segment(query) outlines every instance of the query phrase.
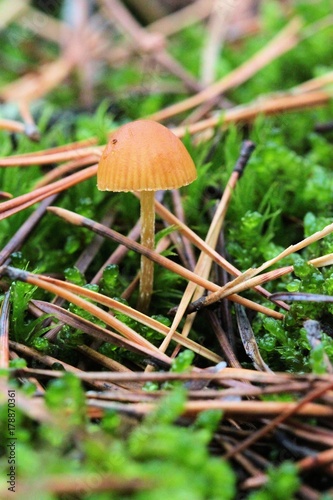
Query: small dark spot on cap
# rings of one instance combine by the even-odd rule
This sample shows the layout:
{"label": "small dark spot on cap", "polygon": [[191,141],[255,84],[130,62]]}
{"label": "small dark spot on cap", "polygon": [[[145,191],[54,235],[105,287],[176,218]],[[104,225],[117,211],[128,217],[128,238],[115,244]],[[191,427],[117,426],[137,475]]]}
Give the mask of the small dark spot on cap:
{"label": "small dark spot on cap", "polygon": [[112,144],[116,144],[117,143],[117,139],[113,139],[112,142]]}

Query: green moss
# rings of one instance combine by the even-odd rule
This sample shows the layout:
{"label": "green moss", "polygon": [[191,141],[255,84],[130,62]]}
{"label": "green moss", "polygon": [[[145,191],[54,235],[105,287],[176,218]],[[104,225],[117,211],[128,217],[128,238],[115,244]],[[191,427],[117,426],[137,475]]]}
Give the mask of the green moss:
{"label": "green moss", "polygon": [[284,462],[279,468],[271,468],[268,472],[268,482],[261,491],[249,495],[248,500],[293,500],[296,498],[295,494],[297,493],[300,483],[297,473],[296,467],[291,462]]}
{"label": "green moss", "polygon": [[[186,134],[184,142],[197,166],[198,180],[181,190],[186,221],[192,229],[205,239],[218,197],[211,197],[210,192],[222,193],[237,159],[243,138],[254,140],[256,148],[232,196],[224,225],[227,256],[242,270],[259,265],[278,254],[284,248],[332,223],[333,207],[332,134],[322,135],[314,131],[316,124],[331,121],[333,108],[331,103],[322,108],[267,117],[259,116],[250,127],[229,126],[227,130],[216,129],[211,140],[198,142]],[[38,425],[19,409],[17,415],[19,470],[19,481],[43,474],[83,473],[92,483],[104,473],[127,479],[139,477],[147,480],[151,486],[132,494],[130,498],[141,500],[168,499],[229,499],[236,497],[235,475],[230,466],[218,457],[213,457],[210,442],[221,419],[221,413],[202,413],[192,426],[179,426],[177,421],[187,398],[181,384],[165,384],[171,392],[153,413],[132,427],[120,413],[108,411],[100,421],[87,422],[83,387],[74,376],[66,374],[65,378],[47,384],[45,400],[54,418],[53,422]],[[96,85],[96,110],[80,109],[78,79],[72,76],[32,108],[42,135],[37,145],[22,135],[12,137],[1,130],[0,156],[38,151],[94,136],[100,145],[106,141],[108,131],[127,121],[152,113],[187,96],[175,78],[162,71],[142,66],[138,58],[131,64],[111,69],[101,68]],[[332,318],[333,305],[315,302],[293,302],[283,322],[258,315],[250,318],[261,354],[272,370],[279,371],[325,373],[327,358],[333,362]],[[302,15],[306,37],[292,50],[272,62],[226,96],[236,105],[243,105],[273,92],[291,89],[307,79],[326,73],[332,64],[332,26],[311,32],[313,24],[331,14],[331,1],[315,2],[297,1],[291,7],[294,15]],[[117,246],[111,240],[105,241],[88,270],[83,274],[74,266],[82,251],[95,237],[89,230],[67,224],[53,215],[47,213],[19,251],[11,255],[11,264],[19,268],[59,275],[74,283],[86,286]],[[75,348],[88,339],[82,332],[65,325],[52,345],[44,335],[50,327],[45,325],[46,315],[37,320],[29,311],[29,300],[34,299],[50,300],[50,295],[25,283],[4,281],[4,287],[11,285],[10,338],[45,353],[56,355],[60,363],[52,368],[62,369],[62,360],[78,366],[79,358]],[[101,193],[96,188],[96,179],[89,179],[58,197],[55,203],[99,222],[110,210],[113,216],[112,227],[126,235],[139,218],[139,201],[129,193]],[[328,236],[276,265],[294,265],[294,272],[264,286],[270,290],[333,295],[333,274],[330,267],[316,269],[306,261],[333,252],[333,235]],[[51,42],[40,43],[29,31],[12,23],[0,36],[2,65],[0,80],[1,87],[30,70],[38,70],[41,53],[44,61],[58,58],[58,48]],[[216,77],[221,78],[262,49],[287,22],[279,1],[269,1],[261,4],[261,31],[255,36],[224,46],[216,65]],[[206,29],[198,23],[169,38],[168,49],[194,77],[199,77],[206,39]],[[186,280],[156,265],[151,314],[169,327],[167,311],[178,303],[186,286]],[[247,498],[254,500],[294,498],[299,484],[295,469],[285,461],[280,467],[270,469],[268,484]],[[137,274],[140,257],[131,250],[119,265],[106,267],[98,290],[111,297],[119,297]],[[31,190],[45,172],[45,167],[36,166],[0,168],[1,189],[17,196]],[[0,222],[0,246],[4,247],[33,211],[32,207]],[[142,357],[104,342],[98,351],[130,367],[145,366]],[[221,352],[205,320],[199,317],[191,329],[191,337]],[[156,345],[161,345],[161,334],[114,310],[117,318]],[[320,345],[311,349],[303,324],[309,318],[320,321],[322,329]],[[192,352],[182,351],[174,361],[172,371],[182,372],[194,364]],[[82,498],[93,500],[129,498],[115,493],[85,493]],[[99,325],[105,325],[70,303],[69,310]],[[17,109],[11,104],[5,104],[4,116],[17,119]],[[22,382],[24,394],[29,398],[37,387],[29,382]],[[11,361],[11,369],[25,366],[26,360],[19,358]],[[257,293],[245,292],[248,298],[269,305]],[[172,247],[163,254],[176,261],[176,251]],[[288,400],[288,394],[266,397],[271,400]],[[55,499],[55,495],[40,493],[40,499]],[[157,390],[158,384],[146,384],[145,390]],[[7,471],[5,459],[0,458],[0,467]],[[0,418],[3,425],[6,416],[1,406]],[[174,228],[159,232],[157,240]],[[135,307],[135,293],[128,304]],[[172,207],[170,195],[166,195],[166,203]],[[176,117],[169,126],[179,123]]]}
{"label": "green moss", "polygon": [[[147,481],[149,487],[132,494],[133,500],[170,498],[206,500],[216,499],[231,500],[235,494],[235,477],[229,465],[222,460],[209,456],[208,445],[217,424],[220,419],[220,415],[201,417],[197,425],[189,429],[175,425],[174,422],[183,409],[186,399],[186,393],[179,387],[162,400],[154,412],[147,416],[141,424],[125,433],[121,429],[122,419],[113,412],[106,412],[100,425],[89,423],[85,416],[84,391],[78,379],[73,374],[65,374],[63,378],[50,383],[45,395],[45,400],[53,419],[52,423],[44,423],[36,429],[28,417],[19,412],[17,414],[17,432],[20,438],[17,450],[20,460],[17,480],[21,482],[36,476],[43,470],[43,477],[54,474],[84,474],[84,478],[99,481],[103,473],[124,480],[139,478]],[[107,498],[128,498],[120,493],[110,492]],[[85,494],[84,498],[102,499],[104,494]],[[0,470],[6,470],[7,466],[5,459],[0,459]],[[0,412],[0,420],[5,421],[8,414]],[[24,431],[24,436],[20,434],[21,426]],[[56,425],[57,432],[53,432]]]}

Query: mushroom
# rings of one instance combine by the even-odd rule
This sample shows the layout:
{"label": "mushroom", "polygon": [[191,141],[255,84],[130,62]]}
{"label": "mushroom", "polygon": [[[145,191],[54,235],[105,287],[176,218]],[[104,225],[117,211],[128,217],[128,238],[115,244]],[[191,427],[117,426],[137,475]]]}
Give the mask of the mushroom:
{"label": "mushroom", "polygon": [[[155,217],[154,192],[158,190],[175,189],[188,184],[195,180],[197,176],[195,165],[184,145],[168,128],[151,120],[139,120],[123,125],[113,133],[100,159],[97,172],[97,188],[102,191],[140,191],[141,219],[141,244],[150,249],[154,249]],[[138,308],[144,312],[148,309],[153,288],[154,263],[145,256],[141,256],[140,282]]]}

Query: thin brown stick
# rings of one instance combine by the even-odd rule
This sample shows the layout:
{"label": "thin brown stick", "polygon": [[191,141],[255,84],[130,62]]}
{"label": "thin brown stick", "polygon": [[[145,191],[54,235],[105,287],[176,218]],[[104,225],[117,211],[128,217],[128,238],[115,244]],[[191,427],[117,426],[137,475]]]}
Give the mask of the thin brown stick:
{"label": "thin brown stick", "polygon": [[[333,447],[333,432],[318,425],[314,426],[309,424],[290,419],[288,422],[283,423],[279,425],[279,428],[285,430],[289,433],[316,445],[320,444],[324,446],[328,446]],[[265,423],[269,423],[266,420]]]}
{"label": "thin brown stick", "polygon": [[48,206],[56,200],[57,196],[56,194],[45,199],[40,205],[29,217],[20,227],[17,232],[13,235],[6,245],[1,249],[0,254],[0,265],[3,265],[13,252],[18,250],[26,239],[27,239],[33,229],[38,223],[45,213]]}
{"label": "thin brown stick", "polygon": [[[47,276],[37,276],[42,280],[73,293],[83,296],[98,303],[121,312],[132,318],[153,329],[165,336],[168,332],[168,327],[148,316],[118,301],[83,287],[78,286],[68,282],[64,282]],[[210,360],[217,363],[222,360],[219,356],[193,341],[188,339],[185,339],[177,332],[174,339],[185,347]],[[49,313],[51,306],[44,305],[43,310]]]}
{"label": "thin brown stick", "polygon": [[57,60],[49,63],[46,63],[40,67],[38,74],[32,73],[24,75],[23,77],[8,84],[0,90],[0,98],[7,102],[14,101],[14,102],[21,101],[30,102],[41,97],[59,84],[66,78],[73,68],[75,62],[64,56]]}
{"label": "thin brown stick", "polygon": [[[205,242],[210,247],[215,248],[219,232],[222,226],[229,202],[233,191],[238,181],[240,175],[240,171],[233,171],[228,182],[221,199],[207,234]],[[190,281],[187,286],[179,305],[168,335],[163,341],[160,347],[161,352],[165,352],[171,340],[173,335],[185,313],[189,303],[192,297],[196,298],[204,293],[202,287],[197,287],[193,281]],[[195,267],[194,272],[204,279],[207,279],[209,275],[212,261],[206,253],[202,252]],[[195,318],[195,314],[187,317],[182,333],[186,338],[188,335]]]}
{"label": "thin brown stick", "polygon": [[25,124],[14,120],[6,119],[1,118],[0,123],[0,129],[2,130],[6,130],[10,132],[19,133],[24,133],[25,131]]}
{"label": "thin brown stick", "polygon": [[[169,357],[161,354],[157,348],[131,328],[126,325],[116,318],[100,308],[58,285],[56,280],[47,280],[37,275],[13,268],[5,267],[1,270],[13,279],[18,279],[32,284],[50,292],[56,295],[58,295],[89,312],[114,329],[130,341],[148,350],[154,357],[163,363],[170,364]],[[109,331],[110,342],[112,340],[113,332]],[[52,307],[58,307],[53,305]]]}
{"label": "thin brown stick", "polygon": [[97,147],[74,147],[58,148],[54,151],[52,150],[40,152],[40,154],[36,153],[30,154],[13,156],[0,159],[0,167],[6,167],[29,166],[37,164],[41,165],[64,161],[75,160],[86,157],[91,155],[95,155],[95,161],[98,160],[102,152],[103,147],[95,146]]}
{"label": "thin brown stick", "polygon": [[[139,244],[129,239],[117,232],[89,219],[83,217],[73,212],[57,207],[51,207],[48,209],[60,217],[75,225],[86,227],[97,233],[102,235],[128,247],[138,253],[144,255],[152,260],[156,263],[178,274],[184,278],[197,284],[211,291],[216,291],[220,288],[213,283],[204,279],[180,265]],[[278,319],[282,319],[284,315],[242,297],[235,295],[230,295],[227,299],[241,303],[246,307],[262,312],[267,315],[272,316]]]}
{"label": "thin brown stick", "polygon": [[248,447],[253,444],[259,439],[273,430],[277,426],[289,418],[295,413],[299,414],[300,410],[311,401],[319,397],[327,391],[333,388],[333,380],[321,387],[317,388],[310,392],[291,408],[283,412],[279,415],[273,420],[269,423],[254,433],[236,446],[226,454],[225,458],[229,459],[236,453],[242,451]]}
{"label": "thin brown stick", "polygon": [[[145,382],[149,381],[162,382],[176,380],[181,380],[183,381],[190,380],[233,381],[238,380],[252,382],[256,384],[276,384],[289,384],[294,381],[300,382],[305,381],[311,386],[316,385],[322,391],[326,391],[329,384],[333,384],[333,376],[329,375],[299,374],[294,374],[283,372],[278,372],[270,373],[242,368],[232,368],[226,367],[216,372],[199,371],[183,372],[179,373],[173,372],[140,372],[120,373],[100,372],[96,371],[86,372],[82,372],[77,376],[83,380],[103,380],[112,382],[129,381],[136,381]],[[18,373],[25,373],[35,375],[43,375],[47,377],[60,377],[64,375],[63,371],[43,370],[32,368],[18,369]]]}
{"label": "thin brown stick", "polygon": [[[296,468],[301,472],[305,472],[311,470],[323,467],[333,463],[333,448],[330,448],[312,456],[308,456],[295,463]],[[245,489],[252,488],[258,488],[262,486],[267,483],[268,479],[267,475],[261,473],[244,481],[241,487]]]}
{"label": "thin brown stick", "polygon": [[[64,152],[72,151],[77,149],[82,150],[87,147],[97,145],[97,139],[92,137],[92,138],[87,139],[49,148],[45,150],[42,150],[14,155],[9,156],[1,159],[2,163],[7,160],[9,165],[13,162],[12,165],[16,166],[20,165],[20,160],[30,158],[32,164],[38,163],[38,157],[42,156],[51,155]],[[54,163],[54,158],[50,159],[50,163]],[[3,166],[8,166],[5,162]]]}
{"label": "thin brown stick", "polygon": [[206,18],[210,14],[214,0],[198,0],[186,6],[182,9],[168,15],[149,24],[146,29],[151,32],[157,32],[167,36],[169,36],[181,30]]}
{"label": "thin brown stick", "polygon": [[12,199],[5,202],[0,205],[0,220],[8,217],[20,211],[24,208],[26,208],[52,195],[63,191],[75,185],[96,175],[97,169],[97,165],[93,165],[77,173],[71,175],[64,179],[62,179],[53,183]]}
{"label": "thin brown stick", "polygon": [[300,20],[296,17],[262,49],[251,58],[219,81],[213,84],[195,95],[181,102],[171,106],[153,114],[150,118],[161,121],[188,110],[205,102],[233,87],[238,86],[243,83],[273,60],[294,47],[299,41],[299,33],[301,26]]}
{"label": "thin brown stick", "polygon": [[[155,199],[155,209],[158,214],[171,225],[175,225],[180,232],[199,249],[209,256],[210,256],[213,261],[232,275],[238,276],[242,273],[234,266],[212,248],[183,222],[173,214],[164,206]],[[259,286],[254,288],[263,296],[269,299],[271,294],[261,287]],[[280,306],[288,310],[289,306],[285,305],[280,301]]]}
{"label": "thin brown stick", "polygon": [[321,452],[314,456],[309,456],[304,458],[296,463],[297,468],[302,471],[307,471],[328,465],[333,463],[333,448],[331,448]]}
{"label": "thin brown stick", "polygon": [[255,101],[247,105],[237,106],[220,114],[188,126],[181,126],[171,130],[179,137],[183,137],[186,133],[193,134],[219,126],[225,129],[229,123],[243,123],[250,122],[260,115],[271,115],[283,112],[304,109],[316,106],[321,106],[327,103],[332,97],[329,91],[319,90],[303,94],[292,94],[288,93],[278,95]]}
{"label": "thin brown stick", "polygon": [[[296,403],[245,401],[237,402],[212,400],[210,401],[188,401],[184,406],[183,416],[194,417],[203,411],[212,410],[222,410],[226,418],[235,417],[245,417],[248,419],[255,419],[266,416],[273,417],[287,412],[294,413],[297,407]],[[154,410],[155,406],[151,403],[125,404],[117,404],[106,402],[100,403],[95,400],[90,402],[91,405],[106,409],[112,409],[128,413],[134,413],[138,415],[145,415]],[[333,409],[326,406],[312,403],[308,403],[297,410],[297,414],[304,417],[309,417],[326,418],[333,417]]]}
{"label": "thin brown stick", "polygon": [[206,311],[209,320],[212,326],[223,353],[228,363],[231,367],[241,369],[241,365],[238,360],[234,352],[224,331],[221,326],[215,313],[211,311]]}
{"label": "thin brown stick", "polygon": [[[45,475],[37,479],[21,480],[15,490],[21,498],[29,496],[31,491],[36,491],[40,496],[44,496],[43,493],[56,496],[89,495],[94,495],[94,493],[103,492],[108,493],[111,491],[123,493],[126,496],[136,492],[143,494],[144,491],[150,491],[152,487],[152,482],[141,478],[120,478],[118,474],[113,474],[100,472],[98,473],[85,474],[81,473],[74,473]],[[0,488],[0,493],[2,498],[8,498],[7,493],[7,488]]]}
{"label": "thin brown stick", "polygon": [[53,169],[51,171],[44,175],[42,179],[35,184],[34,189],[37,189],[41,187],[45,186],[74,171],[81,168],[92,164],[96,162],[96,155],[87,156],[87,157],[76,159],[78,160],[72,160]]}
{"label": "thin brown stick", "polygon": [[[227,297],[229,293],[238,293],[273,279],[276,279],[285,274],[289,271],[294,270],[292,266],[287,267],[275,270],[271,272],[260,275],[259,273],[287,256],[294,253],[323,238],[333,231],[333,224],[330,224],[321,230],[302,240],[298,243],[290,246],[281,252],[275,257],[265,262],[258,268],[249,269],[228,283],[218,291],[200,300],[198,304],[193,303],[192,306],[196,310],[199,308],[208,306],[223,298]],[[313,259],[320,264],[323,260],[322,256],[319,260]]]}
{"label": "thin brown stick", "polygon": [[146,53],[158,63],[183,81],[184,85],[191,90],[196,92],[202,88],[196,81],[178,62],[173,59],[163,47],[165,43],[163,35],[146,32],[144,28],[140,25],[121,2],[117,0],[100,0],[105,12],[106,16],[115,19],[124,31],[130,36],[133,41],[135,46],[142,52]]}
{"label": "thin brown stick", "polygon": [[39,141],[40,139],[40,133],[34,120],[30,109],[29,104],[26,100],[22,100],[18,102],[18,104],[20,113],[25,125],[25,132],[28,137],[32,140],[35,141]]}
{"label": "thin brown stick", "polygon": [[[77,376],[83,375],[85,372],[63,361],[48,355],[43,354],[35,349],[14,341],[9,341],[9,347],[15,351],[25,356],[31,357],[45,366],[51,367],[55,364],[61,364],[67,372],[73,373]],[[87,382],[94,387],[101,390],[105,388],[104,384],[98,381],[90,380],[92,381]]]}

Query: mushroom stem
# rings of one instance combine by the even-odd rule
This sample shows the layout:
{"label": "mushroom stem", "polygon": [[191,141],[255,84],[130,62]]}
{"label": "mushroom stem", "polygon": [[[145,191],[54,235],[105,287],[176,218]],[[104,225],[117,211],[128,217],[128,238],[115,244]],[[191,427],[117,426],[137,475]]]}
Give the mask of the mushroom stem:
{"label": "mushroom stem", "polygon": [[[155,221],[154,191],[141,191],[140,195],[141,211],[141,244],[146,247],[153,250],[154,249]],[[144,312],[148,309],[150,302],[153,289],[154,267],[153,261],[144,256],[141,256],[140,282],[138,303],[137,306],[140,311]]]}

